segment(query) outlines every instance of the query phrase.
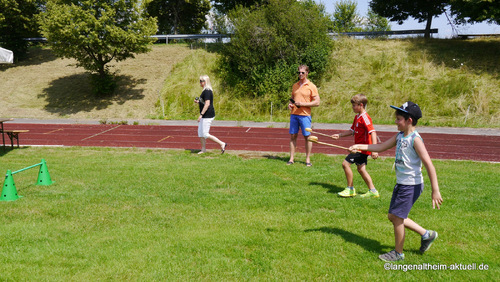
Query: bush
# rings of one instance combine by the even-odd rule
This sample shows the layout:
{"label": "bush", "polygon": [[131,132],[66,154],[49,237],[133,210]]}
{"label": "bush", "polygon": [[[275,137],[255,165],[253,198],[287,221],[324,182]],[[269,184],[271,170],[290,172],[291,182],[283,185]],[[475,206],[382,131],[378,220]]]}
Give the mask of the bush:
{"label": "bush", "polygon": [[329,20],[322,8],[311,1],[279,0],[270,0],[266,5],[249,8],[239,7],[231,12],[229,16],[234,26],[234,33],[229,44],[223,49],[220,63],[220,67],[225,85],[231,88],[236,96],[256,98],[257,106],[267,108],[270,102],[282,103],[289,99],[291,86],[297,79],[296,73],[298,65],[303,64],[309,65],[311,71],[308,77],[318,85],[328,68],[332,42],[327,33]]}

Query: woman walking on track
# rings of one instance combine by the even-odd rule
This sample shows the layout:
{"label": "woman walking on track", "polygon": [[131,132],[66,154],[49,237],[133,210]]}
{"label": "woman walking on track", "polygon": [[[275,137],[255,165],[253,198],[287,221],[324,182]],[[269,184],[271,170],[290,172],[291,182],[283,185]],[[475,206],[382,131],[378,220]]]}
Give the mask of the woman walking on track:
{"label": "woman walking on track", "polygon": [[198,135],[200,138],[202,146],[201,151],[197,154],[202,154],[206,152],[206,139],[210,140],[217,143],[221,146],[221,154],[224,153],[228,144],[220,140],[216,137],[209,134],[210,127],[215,117],[215,110],[213,104],[213,93],[212,88],[209,77],[206,75],[201,75],[200,78],[200,85],[203,89],[203,91],[199,97],[195,98],[195,103],[198,103],[200,111],[200,114],[197,120],[198,122]]}

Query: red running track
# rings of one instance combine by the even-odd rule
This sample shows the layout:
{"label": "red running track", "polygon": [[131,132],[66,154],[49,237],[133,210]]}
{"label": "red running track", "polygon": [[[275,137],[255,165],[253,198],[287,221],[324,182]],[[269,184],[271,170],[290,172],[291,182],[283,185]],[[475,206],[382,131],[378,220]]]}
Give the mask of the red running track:
{"label": "red running track", "polygon": [[[88,146],[111,147],[175,148],[177,149],[196,150],[200,149],[200,141],[197,135],[197,126],[137,125],[42,124],[4,123],[5,130],[26,129],[30,132],[20,134],[19,143],[23,146],[43,145],[50,146]],[[442,134],[430,133],[421,133],[431,158],[440,159],[470,160],[500,162],[500,136]],[[227,150],[248,151],[283,152],[289,152],[289,137],[287,128],[239,127],[211,127],[211,134],[228,143]],[[312,153],[339,154],[346,154],[346,151],[319,144],[314,144]],[[321,141],[347,147],[353,144],[352,138],[344,138],[335,141],[325,137],[318,136]],[[384,141],[396,133],[378,131],[379,138]],[[298,152],[304,152],[304,141],[299,134],[298,147]],[[219,149],[218,145],[208,140],[206,149]],[[394,149],[381,153],[381,156],[394,156]],[[338,133],[338,130],[316,130],[328,134]]]}

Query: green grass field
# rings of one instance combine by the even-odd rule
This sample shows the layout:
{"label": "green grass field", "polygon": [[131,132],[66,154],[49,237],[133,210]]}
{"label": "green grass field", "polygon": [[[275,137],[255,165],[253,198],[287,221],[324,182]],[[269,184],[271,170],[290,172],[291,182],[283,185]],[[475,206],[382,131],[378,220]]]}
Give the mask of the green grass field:
{"label": "green grass field", "polygon": [[[393,158],[370,160],[368,169],[381,193],[381,199],[342,199],[335,195],[346,186],[341,165],[343,156],[313,155],[314,167],[308,168],[301,163],[286,167],[287,155],[274,153],[240,153],[219,155],[215,151],[201,156],[190,151],[99,148],[32,148],[9,151],[1,156],[0,171],[15,170],[46,160],[54,185],[36,187],[37,167],[14,175],[17,191],[23,198],[10,202],[1,202],[0,279],[18,281],[32,280],[53,281],[140,280],[197,280],[216,281],[239,280],[429,280],[494,280],[499,278],[499,201],[500,163],[434,160],[444,201],[442,210],[432,210],[429,184],[409,215],[422,226],[439,231],[439,238],[425,255],[418,254],[420,237],[408,232],[405,245],[406,265],[488,264],[490,270],[386,270],[377,256],[392,249],[394,244],[392,225],[386,217],[395,176],[391,170]],[[359,175],[355,173],[355,184],[361,192],[367,191]]]}

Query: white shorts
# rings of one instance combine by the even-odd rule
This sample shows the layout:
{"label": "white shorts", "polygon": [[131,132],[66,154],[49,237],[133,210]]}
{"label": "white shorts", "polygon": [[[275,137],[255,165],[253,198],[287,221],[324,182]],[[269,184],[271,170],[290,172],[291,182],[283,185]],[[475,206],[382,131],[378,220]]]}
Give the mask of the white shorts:
{"label": "white shorts", "polygon": [[202,118],[198,125],[198,137],[202,138],[202,137],[206,139],[211,136],[210,135],[209,132],[212,121],[213,123],[214,118]]}

